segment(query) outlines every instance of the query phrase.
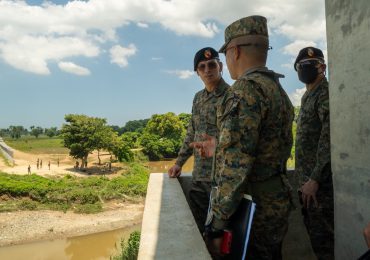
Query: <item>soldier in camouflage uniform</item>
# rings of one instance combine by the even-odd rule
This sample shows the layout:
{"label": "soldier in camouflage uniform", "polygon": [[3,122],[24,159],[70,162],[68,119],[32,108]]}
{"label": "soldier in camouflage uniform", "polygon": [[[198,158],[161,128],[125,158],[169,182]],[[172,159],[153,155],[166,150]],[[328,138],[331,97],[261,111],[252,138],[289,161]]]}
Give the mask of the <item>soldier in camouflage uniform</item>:
{"label": "soldier in camouflage uniform", "polygon": [[308,231],[313,249],[318,259],[334,259],[334,218],[333,187],[330,154],[330,127],[329,104],[329,93],[328,82],[325,76],[325,71],[326,67],[323,54],[321,50],[313,47],[306,47],[300,51],[294,65],[300,80],[306,84],[306,91],[302,97],[300,110],[297,122],[296,142],[295,147],[296,154],[295,161],[295,170],[299,177],[301,186],[300,188],[303,207],[302,212],[304,216],[304,222]]}
{"label": "soldier in camouflage uniform", "polygon": [[[204,89],[196,93],[193,101],[192,112],[192,116],[188,127],[186,136],[182,147],[179,152],[175,165],[170,168],[168,173],[170,177],[178,177],[181,173],[181,168],[187,160],[193,153],[194,149],[189,146],[190,142],[200,141],[203,134],[208,133],[214,135],[218,134],[216,123],[216,106],[229,86],[223,79],[221,75],[222,69],[222,64],[219,60],[218,52],[212,48],[207,47],[198,51],[194,58],[194,69],[205,85]],[[190,206],[201,234],[204,232],[204,226],[208,210],[211,185],[212,158],[202,158],[198,153],[194,153],[194,164],[192,184],[189,194]]]}
{"label": "soldier in camouflage uniform", "polygon": [[[221,103],[221,107],[217,109],[217,123],[220,131],[216,149],[215,171],[213,176],[213,185],[211,195],[211,207],[207,220],[207,235],[210,239],[208,247],[214,257],[220,256],[219,245],[222,239],[222,230],[227,229],[229,225],[229,219],[236,210],[244,194],[251,194],[256,204],[256,211],[254,216],[247,254],[247,259],[282,259],[281,246],[288,227],[288,218],[291,207],[289,196],[289,185],[285,175],[286,162],[290,154],[292,143],[292,123],[294,116],[293,107],[286,93],[279,83],[279,75],[265,67],[269,45],[266,17],[258,16],[250,16],[234,22],[225,29],[225,44],[221,47],[220,52],[225,53],[227,65],[231,76],[236,81],[226,93]],[[206,154],[212,154],[212,138],[208,141],[191,144]]]}

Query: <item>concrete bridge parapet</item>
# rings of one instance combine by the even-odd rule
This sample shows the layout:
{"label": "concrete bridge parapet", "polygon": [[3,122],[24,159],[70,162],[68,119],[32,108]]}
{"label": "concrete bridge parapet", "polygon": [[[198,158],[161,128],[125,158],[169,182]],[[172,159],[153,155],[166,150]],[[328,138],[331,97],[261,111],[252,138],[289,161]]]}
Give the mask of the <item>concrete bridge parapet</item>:
{"label": "concrete bridge parapet", "polygon": [[0,150],[1,152],[8,161],[12,164],[14,164],[14,154],[13,149],[8,146],[0,136]]}

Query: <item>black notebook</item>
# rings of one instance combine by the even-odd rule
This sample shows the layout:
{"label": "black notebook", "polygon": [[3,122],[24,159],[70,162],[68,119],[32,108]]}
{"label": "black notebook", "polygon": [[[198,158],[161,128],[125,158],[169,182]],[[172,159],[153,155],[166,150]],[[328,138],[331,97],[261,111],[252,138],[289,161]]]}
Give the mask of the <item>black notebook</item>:
{"label": "black notebook", "polygon": [[244,260],[246,255],[250,233],[254,214],[256,205],[252,200],[251,196],[245,194],[240,203],[237,210],[230,219],[232,235],[231,250],[230,254],[227,259],[236,259],[234,260],[240,259]]}

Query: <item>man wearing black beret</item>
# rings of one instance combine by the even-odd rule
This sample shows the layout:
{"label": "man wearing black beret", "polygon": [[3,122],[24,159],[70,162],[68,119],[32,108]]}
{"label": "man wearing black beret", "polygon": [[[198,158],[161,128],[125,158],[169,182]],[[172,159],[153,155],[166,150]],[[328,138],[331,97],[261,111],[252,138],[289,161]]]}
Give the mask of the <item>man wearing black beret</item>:
{"label": "man wearing black beret", "polygon": [[332,176],[330,154],[330,125],[329,102],[329,86],[325,74],[326,67],[325,63],[324,56],[321,50],[313,47],[306,47],[300,51],[294,64],[294,67],[298,74],[298,78],[306,85],[306,91],[302,97],[300,110],[297,122],[297,127],[295,149],[295,170],[300,180],[300,188],[303,207],[302,211],[304,218],[304,222],[308,231],[313,249],[318,259],[323,259],[327,260],[334,259],[334,212]]}
{"label": "man wearing black beret", "polygon": [[203,233],[208,210],[211,185],[212,158],[202,158],[198,153],[194,153],[194,149],[188,145],[195,141],[201,141],[202,137],[205,133],[217,136],[218,132],[216,122],[216,107],[224,95],[229,86],[222,78],[222,70],[223,66],[219,59],[219,55],[217,51],[210,47],[200,49],[195,55],[194,60],[194,69],[204,84],[204,89],[196,93],[193,101],[192,112],[192,116],[187,131],[182,148],[180,149],[176,163],[168,171],[169,176],[173,178],[180,176],[182,167],[190,156],[194,154],[194,162],[192,186],[189,193],[190,205],[199,229],[201,233]]}

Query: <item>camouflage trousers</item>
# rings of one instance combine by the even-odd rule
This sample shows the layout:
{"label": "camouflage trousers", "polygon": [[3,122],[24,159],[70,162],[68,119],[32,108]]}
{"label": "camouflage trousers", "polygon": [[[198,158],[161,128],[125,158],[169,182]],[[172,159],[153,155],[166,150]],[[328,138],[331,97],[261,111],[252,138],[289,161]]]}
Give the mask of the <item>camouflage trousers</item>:
{"label": "camouflage trousers", "polygon": [[250,238],[248,246],[246,259],[273,260],[278,260],[282,259],[282,243],[288,229],[288,220],[291,209],[291,204],[289,198],[288,192],[272,192],[253,196],[253,199],[256,203],[256,211],[253,220]]}
{"label": "camouflage trousers", "polygon": [[332,184],[331,186],[318,189],[316,196],[319,205],[317,208],[311,207],[308,209],[302,208],[302,212],[304,220],[304,223],[308,232],[313,250],[318,259],[319,260],[329,260],[334,259],[334,212],[333,191]]}
{"label": "camouflage trousers", "polygon": [[203,234],[205,230],[205,224],[207,216],[209,204],[210,194],[211,188],[211,184],[210,182],[198,181],[193,181],[192,184],[191,188],[189,192],[189,204],[199,230],[201,234]]}

